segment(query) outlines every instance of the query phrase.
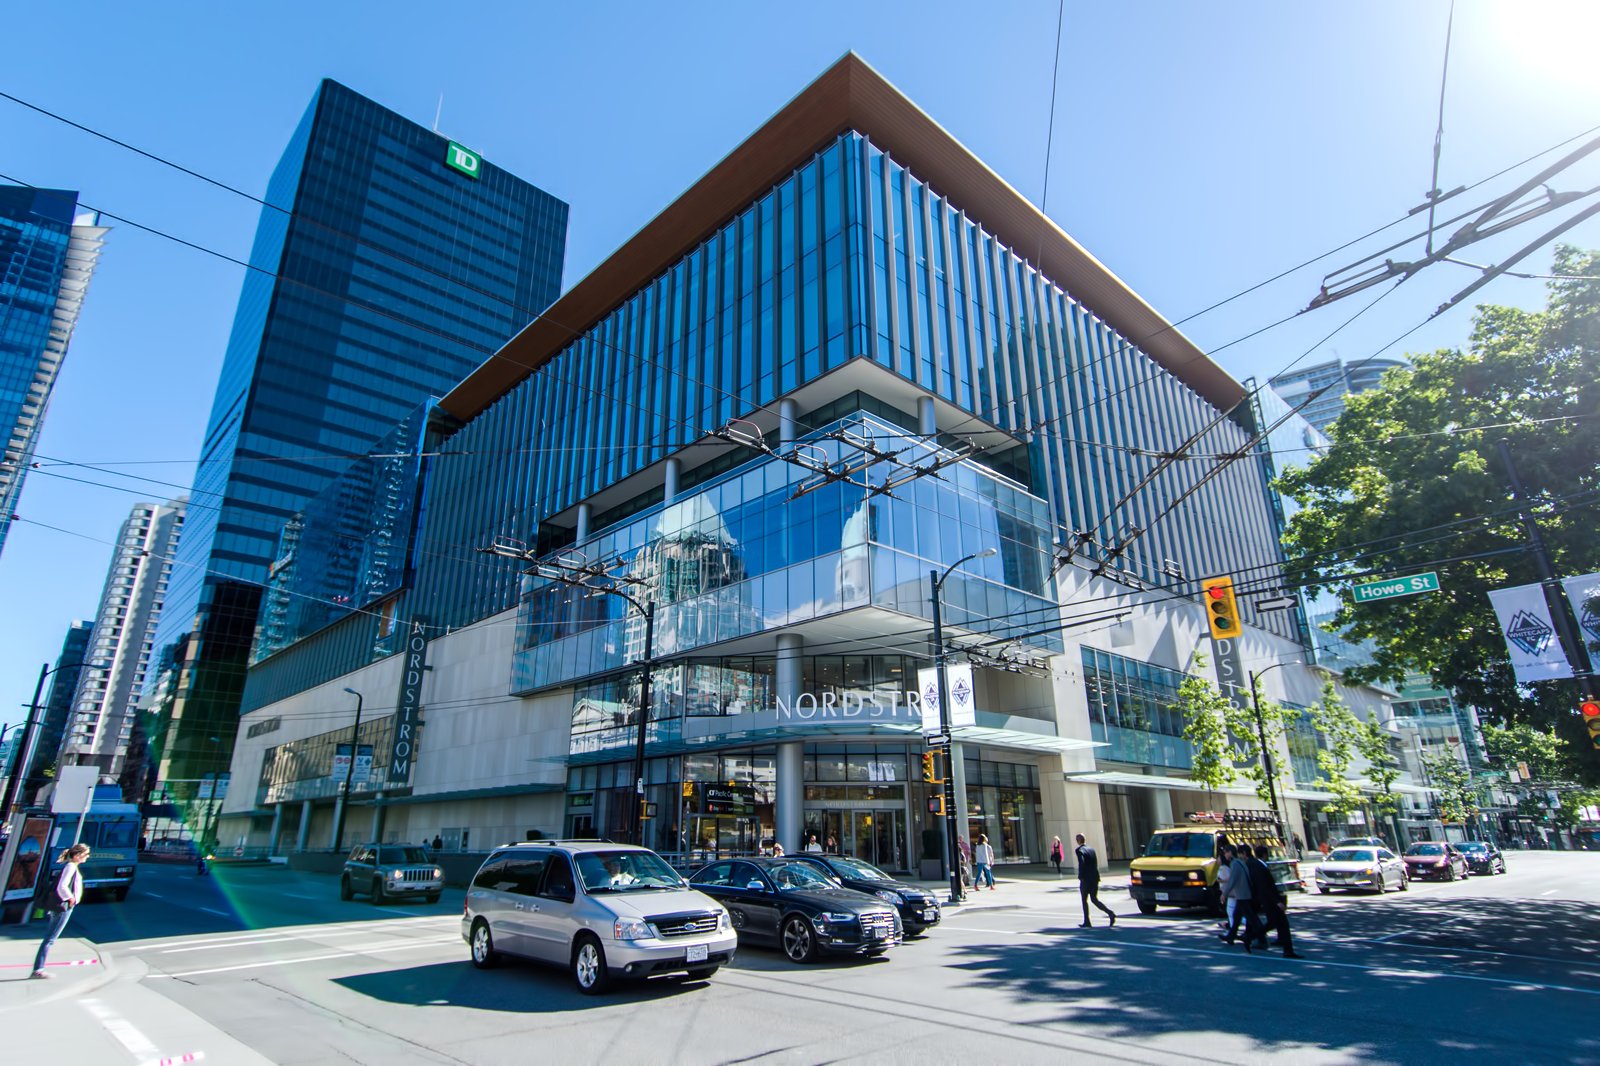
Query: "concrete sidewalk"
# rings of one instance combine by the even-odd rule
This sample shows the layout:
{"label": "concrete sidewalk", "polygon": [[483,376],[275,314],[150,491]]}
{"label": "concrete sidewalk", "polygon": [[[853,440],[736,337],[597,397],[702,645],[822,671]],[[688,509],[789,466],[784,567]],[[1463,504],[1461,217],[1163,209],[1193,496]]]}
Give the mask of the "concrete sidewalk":
{"label": "concrete sidewalk", "polygon": [[53,947],[46,968],[52,979],[41,980],[31,979],[32,963],[44,930],[44,921],[36,921],[24,926],[11,925],[0,928],[0,1012],[7,1012],[68,997],[85,995],[110,982],[115,975],[114,964],[89,941],[67,936],[60,938]]}

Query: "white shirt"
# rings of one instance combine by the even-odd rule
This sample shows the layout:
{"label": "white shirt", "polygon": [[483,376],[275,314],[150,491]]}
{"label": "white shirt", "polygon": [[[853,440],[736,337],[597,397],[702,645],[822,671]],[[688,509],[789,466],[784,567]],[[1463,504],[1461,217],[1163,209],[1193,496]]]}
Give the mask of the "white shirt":
{"label": "white shirt", "polygon": [[979,864],[988,865],[993,865],[994,861],[994,851],[992,845],[986,842],[977,844],[974,853],[975,862]]}
{"label": "white shirt", "polygon": [[822,853],[823,849],[820,843],[814,842],[809,843],[804,850],[809,853]]}
{"label": "white shirt", "polygon": [[63,902],[69,902],[75,905],[81,901],[82,889],[82,878],[78,863],[67,861],[55,889],[57,897]]}

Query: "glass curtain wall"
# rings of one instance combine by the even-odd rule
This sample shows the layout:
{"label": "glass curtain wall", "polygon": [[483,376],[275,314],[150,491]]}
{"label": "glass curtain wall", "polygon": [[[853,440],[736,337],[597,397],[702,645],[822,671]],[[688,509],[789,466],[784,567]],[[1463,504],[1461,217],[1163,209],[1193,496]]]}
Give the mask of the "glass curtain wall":
{"label": "glass curtain wall", "polygon": [[1183,675],[1179,672],[1083,646],[1082,656],[1092,738],[1110,746],[1096,753],[1099,759],[1143,765],[1185,769],[1192,765],[1192,746],[1182,737],[1186,716],[1174,706]]}

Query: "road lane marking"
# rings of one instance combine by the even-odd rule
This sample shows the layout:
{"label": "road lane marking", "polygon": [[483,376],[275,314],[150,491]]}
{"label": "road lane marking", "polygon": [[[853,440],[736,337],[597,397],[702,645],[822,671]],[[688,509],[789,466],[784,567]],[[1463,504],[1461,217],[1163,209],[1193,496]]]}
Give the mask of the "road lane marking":
{"label": "road lane marking", "polygon": [[1541,893],[1541,896],[1550,896],[1556,894],[1557,889],[1552,889]]}
{"label": "road lane marking", "polygon": [[196,908],[203,912],[226,918],[234,918],[235,916],[231,913],[205,907]]}
{"label": "road lane marking", "polygon": [[[1461,980],[1512,986],[1519,989],[1573,992],[1600,997],[1600,989],[1560,985],[1544,982],[1464,974],[1414,970],[1391,966],[1376,966],[1311,959],[1300,959],[1296,968],[1319,967],[1350,969],[1377,976]],[[1198,954],[1219,958],[1233,957],[1235,953],[1211,949],[1146,943],[1126,940],[1114,940],[1092,935],[1082,938],[1095,947],[1125,948]],[[968,926],[964,931],[1012,935],[1027,935],[1050,939],[1071,940],[1081,938],[1072,933],[1019,933],[1008,930]],[[1270,953],[1263,951],[1264,956],[1271,957]]]}
{"label": "road lane marking", "polygon": [[398,945],[376,945],[362,946],[350,951],[332,953],[316,956],[277,960],[267,960],[230,966],[171,973],[149,973],[144,979],[161,978],[181,978],[249,969],[288,965],[384,953],[394,951],[435,946],[452,941],[459,941],[460,937],[441,937]]}
{"label": "road lane marking", "polygon": [[[293,935],[297,932],[315,932],[322,933],[333,930],[381,930],[387,923],[382,920],[360,922],[332,923],[325,925],[286,926],[275,929],[266,929],[226,936],[210,936],[207,942],[214,943],[251,940],[270,935]],[[184,939],[138,944],[131,949],[135,951],[149,951],[193,943],[195,937],[208,934],[196,934]],[[459,923],[460,915],[430,915],[431,921],[418,921],[413,919],[411,924]]]}
{"label": "road lane marking", "polygon": [[212,942],[190,946],[161,949],[160,954],[180,953],[293,942],[303,940],[313,940],[319,937],[355,936],[378,931],[370,929],[347,929],[323,933],[318,932],[302,935],[262,934],[253,938],[229,938],[224,942]]}
{"label": "road lane marking", "polygon": [[160,1057],[159,1049],[135,1026],[97,1000],[91,998],[80,1001],[82,1006],[98,1020],[103,1028],[130,1052],[139,1061]]}

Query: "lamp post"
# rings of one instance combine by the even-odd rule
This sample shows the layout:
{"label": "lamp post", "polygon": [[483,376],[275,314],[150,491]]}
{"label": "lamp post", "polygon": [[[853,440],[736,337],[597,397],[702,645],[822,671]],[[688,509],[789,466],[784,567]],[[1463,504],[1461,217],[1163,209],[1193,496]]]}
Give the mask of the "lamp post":
{"label": "lamp post", "polygon": [[[1258,672],[1248,671],[1252,707],[1258,732],[1258,737],[1264,771],[1269,792],[1269,797],[1275,818],[1281,813],[1275,781],[1275,774],[1267,743],[1257,684],[1257,679],[1274,669],[1291,665],[1306,665],[1303,661],[1296,660],[1273,664]],[[1283,829],[1287,832],[1289,828],[1286,808],[1281,812],[1285,814]]]}
{"label": "lamp post", "polygon": [[950,705],[942,622],[941,599],[942,585],[954,570],[971,560],[995,556],[997,549],[990,547],[962,558],[951,564],[941,573],[935,569],[930,571],[933,638],[939,697],[940,729],[945,741],[947,760],[943,790],[946,824],[945,845],[945,859],[950,881],[950,903],[959,903],[963,897],[959,865],[959,848],[954,785],[954,768],[955,762],[951,732]]}
{"label": "lamp post", "polygon": [[342,847],[342,836],[347,809],[350,802],[354,767],[359,749],[359,730],[362,716],[363,698],[361,693],[346,686],[343,691],[356,697],[357,701],[350,756],[345,780],[343,784],[343,797],[338,806],[334,838],[336,854]]}
{"label": "lamp post", "polygon": [[76,662],[60,664],[53,668],[49,662],[42,664],[33,697],[28,707],[29,715],[23,724],[23,731],[13,763],[13,769],[5,791],[4,799],[0,806],[0,821],[9,820],[21,786],[31,770],[32,756],[31,749],[35,741],[38,724],[37,720],[45,681],[51,673],[76,667],[102,665],[81,660]]}

